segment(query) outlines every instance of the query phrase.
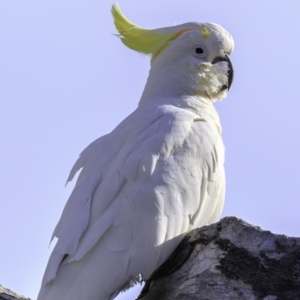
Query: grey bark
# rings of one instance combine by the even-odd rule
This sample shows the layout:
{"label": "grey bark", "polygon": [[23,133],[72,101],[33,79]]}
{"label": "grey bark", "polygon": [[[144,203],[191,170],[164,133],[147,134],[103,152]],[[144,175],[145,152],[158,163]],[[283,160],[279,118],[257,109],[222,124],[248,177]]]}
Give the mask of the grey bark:
{"label": "grey bark", "polygon": [[166,262],[151,275],[138,299],[143,300],[274,300],[300,300],[300,238],[292,238],[282,235],[277,235],[248,224],[241,220],[234,217],[228,217],[215,224],[194,230],[187,234],[182,242]]}
{"label": "grey bark", "polygon": [[[242,220],[232,217],[228,217],[215,224],[191,231],[184,239],[167,261],[157,270],[153,274],[147,282],[138,299],[143,300],[279,300],[300,300],[300,238],[294,238],[281,235],[277,235],[248,224]],[[31,300],[16,294],[0,286],[0,300]]]}
{"label": "grey bark", "polygon": [[32,300],[28,298],[26,298],[23,296],[18,295],[10,290],[5,288],[4,287],[0,285],[0,300]]}

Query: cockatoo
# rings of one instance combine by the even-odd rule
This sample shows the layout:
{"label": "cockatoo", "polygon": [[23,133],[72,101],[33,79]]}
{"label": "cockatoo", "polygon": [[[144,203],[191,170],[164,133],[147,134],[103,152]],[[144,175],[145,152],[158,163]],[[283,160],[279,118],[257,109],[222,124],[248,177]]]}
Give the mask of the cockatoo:
{"label": "cockatoo", "polygon": [[230,34],[219,25],[211,23],[190,23],[151,30],[142,28],[129,21],[115,3],[112,7],[112,13],[121,41],[131,49],[151,56],[151,69],[137,109],[110,133],[94,141],[83,151],[70,173],[69,180],[80,170],[80,174],[53,234],[58,240],[49,260],[43,279],[38,300],[112,300],[123,290],[127,289],[140,280],[145,280],[169,257],[188,231],[219,220],[223,206],[225,189],[224,160],[224,149],[219,118],[213,104],[215,100],[224,98],[231,85],[233,77],[233,68],[229,57],[233,50],[234,43]]}

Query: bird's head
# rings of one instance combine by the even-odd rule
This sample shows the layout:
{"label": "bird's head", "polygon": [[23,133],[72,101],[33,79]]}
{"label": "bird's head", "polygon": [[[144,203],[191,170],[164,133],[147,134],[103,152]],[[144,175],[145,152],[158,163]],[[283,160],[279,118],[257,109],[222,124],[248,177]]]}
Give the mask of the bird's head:
{"label": "bird's head", "polygon": [[198,95],[206,97],[212,100],[224,98],[230,88],[233,78],[233,67],[230,58],[234,45],[232,36],[223,28],[217,24],[209,23],[187,23],[175,26],[161,28],[151,30],[139,27],[128,20],[123,14],[117,4],[113,4],[112,11],[115,25],[119,33],[119,36],[124,44],[131,49],[147,55],[151,55],[151,69],[147,85],[149,85],[148,90],[153,89],[155,84],[156,97],[166,95],[166,91],[172,91],[175,95],[183,94]]}

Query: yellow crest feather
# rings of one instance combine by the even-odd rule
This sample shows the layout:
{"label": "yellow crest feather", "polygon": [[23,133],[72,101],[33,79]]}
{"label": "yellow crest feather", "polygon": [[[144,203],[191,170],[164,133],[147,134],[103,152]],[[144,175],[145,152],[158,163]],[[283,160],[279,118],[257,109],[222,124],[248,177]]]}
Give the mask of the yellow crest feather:
{"label": "yellow crest feather", "polygon": [[205,27],[204,26],[201,30],[202,37],[205,39],[209,39],[210,37],[211,30],[210,32],[209,28]]}
{"label": "yellow crest feather", "polygon": [[145,54],[151,55],[154,57],[158,55],[164,47],[166,47],[168,43],[176,38],[184,32],[188,30],[187,28],[179,30],[174,31],[170,30],[156,29],[152,30],[140,27],[127,19],[122,12],[118,4],[114,3],[111,11],[114,19],[114,23],[119,33],[119,36],[124,44],[131,49],[139,52]]}

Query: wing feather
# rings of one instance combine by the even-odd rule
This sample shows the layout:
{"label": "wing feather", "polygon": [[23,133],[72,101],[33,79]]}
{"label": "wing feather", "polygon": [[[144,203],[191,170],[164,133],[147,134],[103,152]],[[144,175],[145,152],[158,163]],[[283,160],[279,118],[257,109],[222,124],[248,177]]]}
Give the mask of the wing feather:
{"label": "wing feather", "polygon": [[[56,289],[68,299],[94,299],[91,294],[85,294],[69,287],[80,283],[81,289],[88,290],[95,294],[103,294],[106,300],[117,291],[130,286],[130,280],[136,281],[140,273],[145,280],[168,257],[180,242],[186,232],[192,228],[214,221],[219,217],[224,197],[223,146],[218,130],[208,122],[193,122],[196,117],[194,113],[169,105],[140,107],[111,133],[97,140],[85,149],[71,171],[69,181],[73,178],[76,172],[81,171],[74,189],[68,201],[53,235],[59,238],[49,261],[45,274],[43,283],[45,287],[38,299],[49,300],[54,298],[53,294],[47,298],[50,294],[51,286],[62,282],[61,286]],[[99,274],[99,268],[106,271]]]}

